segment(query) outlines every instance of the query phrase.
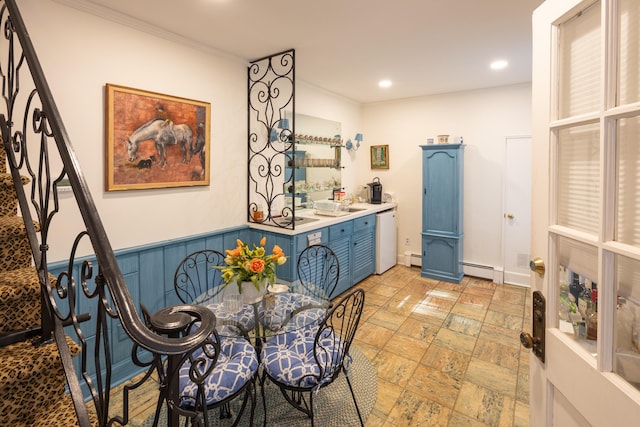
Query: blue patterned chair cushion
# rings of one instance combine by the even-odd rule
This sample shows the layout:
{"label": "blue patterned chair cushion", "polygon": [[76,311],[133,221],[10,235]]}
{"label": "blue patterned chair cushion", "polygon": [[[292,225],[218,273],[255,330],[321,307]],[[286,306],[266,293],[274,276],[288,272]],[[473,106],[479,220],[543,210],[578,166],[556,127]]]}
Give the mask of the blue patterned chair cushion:
{"label": "blue patterned chair cushion", "polygon": [[242,304],[242,309],[237,313],[230,313],[225,310],[222,302],[211,302],[204,305],[215,314],[218,320],[229,321],[233,321],[238,323],[244,327],[248,331],[254,329],[255,325],[255,319],[253,306],[248,304]]}
{"label": "blue patterned chair cushion", "polygon": [[284,325],[284,323],[294,310],[301,308],[308,305],[318,305],[322,304],[313,298],[313,297],[296,293],[283,293],[275,295],[275,300],[273,305],[260,309],[259,315],[261,319],[261,323],[270,330],[277,331],[285,327],[292,330],[307,325],[318,323],[326,313],[326,309],[311,308],[308,310],[303,310],[291,319],[292,324],[288,325]]}
{"label": "blue patterned chair cushion", "polygon": [[[258,369],[257,353],[251,344],[244,338],[233,338],[221,337],[221,347],[218,359],[214,368],[204,383],[205,387],[204,393],[207,406],[212,405],[232,396],[240,390],[247,382],[252,380]],[[190,380],[189,371],[191,364],[187,361],[180,370],[179,387],[181,400],[180,405],[184,407],[194,407],[197,393],[197,385]],[[201,349],[193,353],[196,357],[203,354]],[[201,370],[205,371],[210,365],[211,361],[207,360],[206,367]]]}
{"label": "blue patterned chair cushion", "polygon": [[339,367],[334,362],[339,359],[337,355],[342,351],[342,344],[336,340],[336,336],[330,333],[321,338],[318,347],[322,350],[318,352],[319,364],[314,357],[314,344],[318,327],[311,327],[275,336],[267,341],[261,352],[262,365],[268,375],[278,382],[289,386],[312,389],[328,381]]}

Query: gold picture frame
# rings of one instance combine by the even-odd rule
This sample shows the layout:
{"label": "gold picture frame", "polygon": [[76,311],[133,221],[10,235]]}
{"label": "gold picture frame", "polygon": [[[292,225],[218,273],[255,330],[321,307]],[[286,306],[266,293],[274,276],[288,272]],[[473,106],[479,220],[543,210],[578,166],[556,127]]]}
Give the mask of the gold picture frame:
{"label": "gold picture frame", "polygon": [[163,188],[193,186],[208,186],[210,181],[210,103],[193,100],[106,83],[106,191]]}
{"label": "gold picture frame", "polygon": [[370,147],[371,161],[371,169],[389,169],[389,145],[377,145]]}

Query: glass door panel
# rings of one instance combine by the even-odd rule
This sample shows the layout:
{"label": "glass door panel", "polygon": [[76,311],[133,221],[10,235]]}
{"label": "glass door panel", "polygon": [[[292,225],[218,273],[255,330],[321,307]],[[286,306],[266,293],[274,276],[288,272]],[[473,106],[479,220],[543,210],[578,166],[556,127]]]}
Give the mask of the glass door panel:
{"label": "glass door panel", "polygon": [[640,100],[640,27],[638,24],[640,21],[640,2],[637,0],[620,0],[618,6],[618,14],[617,18],[618,28],[618,65],[617,70],[618,76],[617,89],[617,105],[623,105],[632,103]]}
{"label": "glass door panel", "polygon": [[583,348],[593,355],[597,354],[596,346],[597,342],[597,274],[598,256],[596,248],[574,240],[563,237],[558,237],[557,248],[559,272],[558,279],[558,327],[561,331],[570,336],[580,343]]}
{"label": "glass door panel", "polygon": [[596,3],[572,19],[560,25],[558,76],[558,112],[559,118],[565,118],[599,110],[601,94],[600,28],[600,1]]}
{"label": "glass door panel", "polygon": [[600,171],[599,148],[599,125],[595,123],[562,129],[558,133],[558,158],[556,175],[557,195],[557,224],[593,234],[597,237],[600,217],[599,202],[600,197],[599,190]]}
{"label": "glass door panel", "polygon": [[615,234],[615,240],[640,248],[640,143],[640,117],[635,117],[619,119],[617,125],[617,188]]}
{"label": "glass door panel", "polygon": [[632,384],[635,388],[640,390],[640,261],[619,255],[615,256],[616,269],[616,285],[618,292],[618,306],[615,312],[615,338],[616,356],[614,360],[614,370]]}

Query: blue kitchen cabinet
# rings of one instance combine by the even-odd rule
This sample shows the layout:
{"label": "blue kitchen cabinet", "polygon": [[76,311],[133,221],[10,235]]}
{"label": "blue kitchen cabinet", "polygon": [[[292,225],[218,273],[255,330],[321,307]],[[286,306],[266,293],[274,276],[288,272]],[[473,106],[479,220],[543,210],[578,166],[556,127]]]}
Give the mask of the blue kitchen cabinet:
{"label": "blue kitchen cabinet", "polygon": [[459,144],[422,145],[423,174],[422,179],[423,184],[422,205],[422,276],[455,283],[460,283],[463,277],[462,261],[463,237],[463,161],[464,145]]}
{"label": "blue kitchen cabinet", "polygon": [[353,226],[354,230],[352,240],[352,260],[353,265],[352,269],[352,281],[354,284],[359,282],[375,272],[375,235],[376,219],[375,215],[369,215],[364,217],[353,220]]}
{"label": "blue kitchen cabinet", "polygon": [[328,245],[337,256],[339,265],[339,275],[337,284],[335,289],[331,296],[333,298],[351,287],[352,283],[351,270],[351,241],[353,230],[353,221],[346,221],[329,227],[329,241]]}

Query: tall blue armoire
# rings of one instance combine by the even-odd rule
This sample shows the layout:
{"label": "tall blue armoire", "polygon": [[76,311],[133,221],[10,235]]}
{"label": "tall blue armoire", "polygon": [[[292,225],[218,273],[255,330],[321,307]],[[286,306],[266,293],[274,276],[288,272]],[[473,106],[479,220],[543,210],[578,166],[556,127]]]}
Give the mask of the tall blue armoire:
{"label": "tall blue armoire", "polygon": [[460,283],[463,277],[462,261],[463,247],[463,162],[464,144],[438,144],[436,145],[422,145],[423,173],[422,215],[422,276],[455,283]]}

